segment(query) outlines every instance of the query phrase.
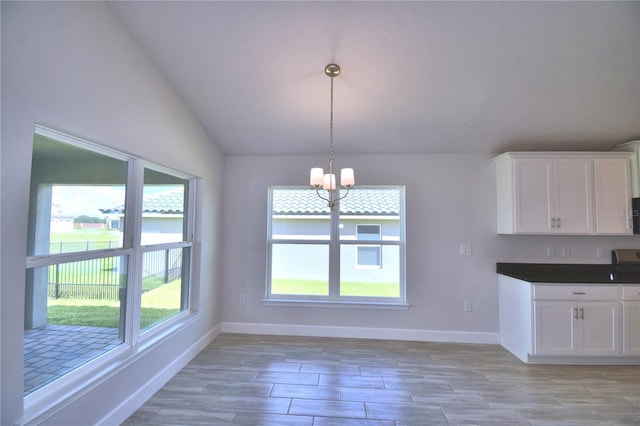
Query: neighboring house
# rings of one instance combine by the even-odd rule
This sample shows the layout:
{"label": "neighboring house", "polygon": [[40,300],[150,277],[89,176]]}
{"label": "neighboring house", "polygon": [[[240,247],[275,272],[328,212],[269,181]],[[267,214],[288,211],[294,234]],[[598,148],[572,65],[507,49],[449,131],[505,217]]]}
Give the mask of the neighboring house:
{"label": "neighboring house", "polygon": [[[351,191],[345,199],[340,202],[340,217],[339,232],[341,241],[370,241],[399,240],[400,231],[399,207],[400,203],[398,191],[381,189],[358,189]],[[278,189],[273,192],[272,211],[272,236],[274,240],[283,239],[325,240],[329,243],[329,210],[324,202],[319,199],[315,191],[306,189]],[[370,245],[344,245],[341,251],[341,281],[397,282],[399,273],[399,252],[397,246]],[[279,256],[274,258],[272,267],[280,279],[304,277],[311,280],[327,276],[328,252],[325,245],[317,245],[300,250],[298,245],[278,244]],[[287,264],[278,265],[278,259]]]}
{"label": "neighboring house", "polygon": [[[182,185],[175,188],[143,196],[142,225],[142,245],[179,241],[183,241],[183,230],[184,192]],[[100,211],[106,215],[108,224],[111,229],[119,229],[122,233],[124,230],[124,206],[100,209]]]}

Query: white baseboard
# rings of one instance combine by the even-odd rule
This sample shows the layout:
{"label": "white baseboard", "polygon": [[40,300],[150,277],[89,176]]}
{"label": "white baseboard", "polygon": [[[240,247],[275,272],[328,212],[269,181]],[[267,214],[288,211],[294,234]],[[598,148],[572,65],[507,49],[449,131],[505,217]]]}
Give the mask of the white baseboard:
{"label": "white baseboard", "polygon": [[98,423],[103,425],[120,424],[123,422],[140,407],[175,375],[183,368],[201,351],[221,333],[221,325],[219,324],[188,348],[177,358],[160,371],[138,390],[115,408]]}
{"label": "white baseboard", "polygon": [[263,335],[283,335],[319,337],[354,338],[389,340],[459,343],[499,344],[500,340],[499,333],[483,332],[472,332],[407,329],[374,328],[360,327],[325,326],[279,324],[264,324],[229,322],[222,322],[222,333],[256,334]]}

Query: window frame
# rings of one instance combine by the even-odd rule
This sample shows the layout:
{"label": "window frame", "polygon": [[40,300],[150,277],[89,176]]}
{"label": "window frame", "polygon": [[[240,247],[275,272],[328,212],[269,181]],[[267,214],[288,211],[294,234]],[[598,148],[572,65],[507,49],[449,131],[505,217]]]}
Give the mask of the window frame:
{"label": "window frame", "polygon": [[[92,386],[105,376],[111,374],[162,341],[167,335],[185,327],[195,319],[194,315],[198,310],[198,283],[194,278],[195,257],[195,227],[198,214],[196,195],[200,179],[196,176],[150,162],[140,158],[36,123],[33,135],[39,135],[99,154],[127,162],[127,176],[125,182],[125,204],[128,212],[124,217],[124,233],[121,247],[63,253],[26,255],[26,270],[64,263],[121,256],[126,259],[127,284],[123,338],[120,344],[24,396],[25,418],[36,419],[64,400],[65,396],[83,387]],[[181,302],[181,311],[149,327],[141,333],[140,326],[143,252],[176,247],[189,249],[188,263],[183,263],[188,278],[186,302]],[[141,246],[141,231],[144,176],[145,168],[162,172],[187,181],[184,221],[186,226],[182,242]]]}
{"label": "window frame", "polygon": [[[405,273],[406,243],[405,229],[406,225],[405,198],[405,187],[401,185],[361,185],[356,189],[389,189],[398,190],[399,198],[399,236],[397,240],[385,239],[380,234],[380,239],[369,244],[365,240],[349,239],[341,239],[340,232],[340,209],[339,201],[329,214],[329,224],[330,232],[329,239],[300,239],[284,238],[278,239],[272,238],[273,232],[273,191],[282,189],[309,190],[315,194],[315,190],[305,186],[278,186],[268,186],[267,233],[267,255],[265,285],[265,297],[261,304],[269,306],[285,306],[292,304],[315,306],[399,309],[405,310],[409,308],[406,299],[406,277]],[[397,246],[399,251],[398,264],[399,274],[398,278],[399,292],[399,297],[347,296],[340,296],[340,250],[345,247],[353,246],[353,250],[357,251],[357,246],[379,246],[381,251],[380,256],[382,260],[383,246]],[[272,277],[273,246],[279,244],[302,244],[325,245],[329,247],[329,292],[328,296],[303,295],[272,293],[271,283]],[[361,269],[371,269],[365,267]]]}

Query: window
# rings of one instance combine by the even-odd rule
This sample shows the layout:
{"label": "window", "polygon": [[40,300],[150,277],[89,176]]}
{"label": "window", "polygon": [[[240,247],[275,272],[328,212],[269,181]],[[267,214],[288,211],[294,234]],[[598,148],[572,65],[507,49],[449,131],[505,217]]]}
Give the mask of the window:
{"label": "window", "polygon": [[[356,248],[356,267],[375,267],[379,268],[382,266],[381,259],[381,246],[379,245],[370,246],[364,245],[358,245]],[[358,241],[379,241],[381,238],[381,225],[377,224],[370,225],[364,224],[356,224],[357,236]]]}
{"label": "window", "polygon": [[118,347],[136,344],[141,335],[180,313],[189,310],[189,300],[193,215],[193,178],[37,125],[34,137],[32,164],[25,299],[25,331],[24,348],[25,394],[29,394]]}
{"label": "window", "polygon": [[384,186],[366,187],[361,186],[352,189],[347,197],[339,203],[339,207],[330,210],[324,201],[318,198],[315,190],[297,187],[270,187],[269,192],[268,267],[266,296],[268,301],[309,301],[320,302],[390,304],[402,305],[406,302],[404,272],[404,188],[399,186]]}

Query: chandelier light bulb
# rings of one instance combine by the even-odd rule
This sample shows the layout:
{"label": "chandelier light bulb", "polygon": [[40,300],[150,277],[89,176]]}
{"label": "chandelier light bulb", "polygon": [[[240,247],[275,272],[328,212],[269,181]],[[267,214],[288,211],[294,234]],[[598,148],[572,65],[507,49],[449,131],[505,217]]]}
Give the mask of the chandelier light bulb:
{"label": "chandelier light bulb", "polygon": [[316,187],[322,186],[324,182],[324,172],[322,168],[312,168],[310,174],[310,185]]}
{"label": "chandelier light bulb", "polygon": [[355,184],[354,171],[352,168],[344,168],[342,169],[341,170],[341,186],[346,187],[350,187],[354,185]]}
{"label": "chandelier light bulb", "polygon": [[324,175],[323,184],[323,189],[329,190],[332,191],[336,189],[336,181],[335,174],[326,174]]}

